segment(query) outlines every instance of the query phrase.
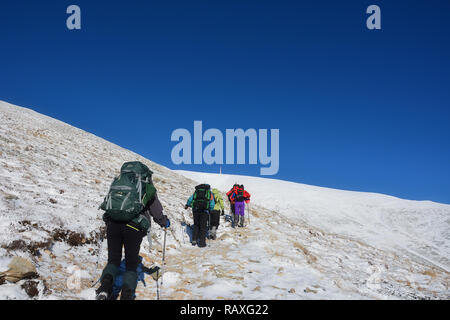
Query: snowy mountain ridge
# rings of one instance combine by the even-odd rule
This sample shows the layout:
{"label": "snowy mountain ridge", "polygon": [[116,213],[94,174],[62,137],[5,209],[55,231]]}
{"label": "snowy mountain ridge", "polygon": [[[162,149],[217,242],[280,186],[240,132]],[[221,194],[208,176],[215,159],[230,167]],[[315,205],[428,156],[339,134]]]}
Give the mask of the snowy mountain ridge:
{"label": "snowy mountain ridge", "polygon": [[383,194],[349,191],[313,186],[273,179],[254,177],[219,174],[213,174],[184,171],[175,171],[198,182],[213,181],[215,186],[225,190],[236,182],[244,184],[246,188],[254,194],[253,200],[257,203],[286,217],[310,224],[333,233],[342,234],[370,243],[376,246],[395,247],[407,250],[413,254],[419,255],[449,272],[450,268],[450,217],[449,213],[450,205],[436,203],[429,201],[421,201],[405,200]]}
{"label": "snowy mountain ridge", "polygon": [[[427,202],[408,201],[381,195],[348,192],[269,179],[172,171],[105,140],[64,123],[27,109],[0,101],[0,272],[5,270],[14,255],[27,258],[35,264],[38,274],[39,293],[33,299],[91,299],[94,295],[93,283],[97,280],[106,261],[106,241],[100,241],[103,224],[98,207],[123,162],[137,160],[144,162],[154,171],[154,182],[165,211],[172,222],[167,238],[167,266],[161,295],[163,299],[449,299],[449,228],[450,206]],[[197,183],[204,180],[225,193],[234,182],[243,183],[252,195],[250,210],[251,222],[244,228],[233,229],[223,218],[218,231],[218,239],[209,243],[209,247],[202,249],[190,246],[189,239],[192,214],[183,207]],[[162,230],[153,223],[152,230],[153,248],[144,240],[140,249],[146,265],[161,263]],[[0,284],[0,299],[30,299],[21,282]],[[147,286],[138,285],[137,299],[156,299],[156,282],[147,278]]]}

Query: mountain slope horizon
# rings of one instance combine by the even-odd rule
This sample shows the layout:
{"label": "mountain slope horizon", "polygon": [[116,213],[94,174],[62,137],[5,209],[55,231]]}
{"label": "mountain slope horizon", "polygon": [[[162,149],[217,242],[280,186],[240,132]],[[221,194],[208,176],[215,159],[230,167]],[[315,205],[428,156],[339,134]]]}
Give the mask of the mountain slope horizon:
{"label": "mountain slope horizon", "polygon": [[[172,222],[167,245],[167,272],[164,279],[164,299],[444,299],[449,297],[448,285],[449,227],[450,206],[427,201],[417,202],[382,195],[351,192],[249,176],[244,181],[252,196],[250,208],[251,223],[243,229],[233,229],[222,219],[217,239],[204,249],[191,247],[189,242],[192,214],[182,208],[199,180],[206,180],[225,193],[238,177],[174,171],[94,135],[28,109],[0,102],[0,227],[0,271],[4,270],[13,256],[21,256],[33,261],[37,267],[39,285],[49,289],[39,291],[38,299],[89,299],[93,297],[92,283],[98,279],[102,268],[96,266],[98,256],[102,266],[106,260],[106,243],[100,236],[103,224],[98,206],[123,162],[137,160],[144,162],[154,171],[154,182],[166,213]],[[158,226],[152,226],[153,248],[144,240],[140,251],[147,264],[161,263],[162,233]],[[29,299],[19,284],[0,284],[0,299]],[[156,284],[149,280],[146,287],[138,286],[138,299],[155,299]],[[68,276],[79,276],[79,287],[71,288],[67,282]],[[282,190],[271,195],[272,190]]]}

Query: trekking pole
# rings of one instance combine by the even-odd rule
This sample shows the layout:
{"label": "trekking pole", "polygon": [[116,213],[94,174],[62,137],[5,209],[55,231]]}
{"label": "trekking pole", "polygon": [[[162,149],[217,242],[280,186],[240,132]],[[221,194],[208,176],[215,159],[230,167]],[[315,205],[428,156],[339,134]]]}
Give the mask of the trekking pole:
{"label": "trekking pole", "polygon": [[156,282],[157,290],[157,300],[160,300],[160,294],[159,290],[160,292],[159,283],[159,275],[160,269],[158,269],[157,272],[157,278]]}
{"label": "trekking pole", "polygon": [[161,285],[159,289],[159,290],[157,297],[159,301],[163,285],[163,278],[165,266],[165,254],[166,242],[167,228],[164,228],[164,234],[163,251],[162,263],[161,272]]}
{"label": "trekking pole", "polygon": [[250,212],[251,206],[250,208],[250,204],[249,202],[248,215],[248,225],[250,225]]}
{"label": "trekking pole", "polygon": [[103,239],[104,241],[103,233],[100,237],[99,242],[98,255],[96,265],[96,269],[98,268],[99,262],[101,256],[103,245]]}
{"label": "trekking pole", "polygon": [[[104,238],[104,234],[105,233],[101,232],[99,241],[98,254],[96,264],[96,270],[98,270],[98,266],[100,261],[103,245]],[[100,280],[100,278],[94,283],[93,284],[91,288],[95,286]]]}
{"label": "trekking pole", "polygon": [[211,212],[209,212],[208,216],[209,220],[208,233],[208,247],[210,247],[211,229]]}
{"label": "trekking pole", "polygon": [[151,223],[149,229],[147,233],[147,238],[149,246],[149,255],[151,252],[150,253],[152,245],[151,230]]}

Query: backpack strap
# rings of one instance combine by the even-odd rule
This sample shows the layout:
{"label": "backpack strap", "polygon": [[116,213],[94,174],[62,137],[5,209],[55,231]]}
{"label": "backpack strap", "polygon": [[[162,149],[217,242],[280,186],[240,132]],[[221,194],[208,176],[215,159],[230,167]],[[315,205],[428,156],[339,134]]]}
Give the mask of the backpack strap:
{"label": "backpack strap", "polygon": [[111,193],[109,193],[107,198],[106,209],[112,209],[112,204]]}

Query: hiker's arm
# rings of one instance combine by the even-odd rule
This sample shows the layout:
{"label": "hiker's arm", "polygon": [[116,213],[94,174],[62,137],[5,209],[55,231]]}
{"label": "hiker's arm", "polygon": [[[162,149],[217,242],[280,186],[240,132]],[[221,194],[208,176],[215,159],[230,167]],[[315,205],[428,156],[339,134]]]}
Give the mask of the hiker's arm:
{"label": "hiker's arm", "polygon": [[166,227],[168,218],[163,213],[163,208],[157,196],[157,194],[156,193],[153,201],[148,208],[150,210],[148,210],[154,221],[162,227]]}
{"label": "hiker's arm", "polygon": [[223,197],[219,197],[218,202],[219,202],[219,206],[221,210],[224,210],[224,202],[222,198]]}
{"label": "hiker's arm", "polygon": [[187,207],[191,207],[193,199],[193,195],[191,195],[186,204]]}

